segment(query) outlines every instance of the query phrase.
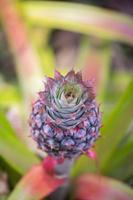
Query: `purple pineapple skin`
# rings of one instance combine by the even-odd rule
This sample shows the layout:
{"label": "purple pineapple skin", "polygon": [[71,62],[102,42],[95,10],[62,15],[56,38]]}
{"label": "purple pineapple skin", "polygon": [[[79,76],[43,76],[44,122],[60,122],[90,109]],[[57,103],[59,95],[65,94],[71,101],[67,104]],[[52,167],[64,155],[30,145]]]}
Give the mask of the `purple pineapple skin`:
{"label": "purple pineapple skin", "polygon": [[33,104],[29,122],[33,139],[37,142],[39,148],[46,152],[48,155],[52,156],[57,159],[62,158],[66,158],[71,159],[79,156],[82,154],[87,153],[94,143],[99,136],[99,132],[101,125],[101,115],[99,111],[99,107],[96,102],[92,84],[91,81],[83,82],[81,72],[75,73],[74,71],[70,71],[65,77],[56,71],[54,79],[52,78],[47,78],[44,91],[39,92],[39,97],[37,101]]}

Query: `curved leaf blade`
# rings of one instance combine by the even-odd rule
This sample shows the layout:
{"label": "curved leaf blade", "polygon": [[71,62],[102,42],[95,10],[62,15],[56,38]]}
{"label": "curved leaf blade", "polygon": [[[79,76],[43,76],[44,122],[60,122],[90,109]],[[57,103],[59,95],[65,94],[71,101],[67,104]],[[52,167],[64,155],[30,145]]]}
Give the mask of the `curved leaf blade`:
{"label": "curved leaf blade", "polygon": [[97,145],[96,146],[100,161],[102,171],[104,172],[105,169],[105,172],[110,165],[111,163],[111,157],[112,155],[115,151],[119,143],[124,136],[133,118],[133,91],[133,79],[129,84],[125,92],[118,103],[115,108],[112,112],[108,120],[104,122],[106,123],[105,124],[101,131],[102,132],[102,136],[101,140],[99,140]]}
{"label": "curved leaf blade", "polygon": [[56,178],[53,176],[49,175],[42,165],[36,165],[38,166],[34,166],[22,179],[15,188],[14,190],[9,197],[8,200],[16,200],[20,199],[27,200],[36,200],[41,199],[47,196],[52,192],[55,190],[64,183],[64,179],[60,179]]}
{"label": "curved leaf blade", "polygon": [[116,12],[100,8],[81,4],[71,3],[48,1],[44,2],[39,1],[35,2],[31,1],[29,2],[25,2],[21,4],[23,9],[24,15],[26,16],[30,23],[42,25],[46,27],[46,26],[50,28],[56,28],[74,31],[85,34],[89,34],[103,39],[116,40],[124,42],[133,45],[133,39],[132,41],[133,33],[133,22],[132,17],[123,14],[119,14]]}
{"label": "curved leaf blade", "polygon": [[9,122],[2,111],[0,111],[0,156],[12,167],[20,174],[24,174],[26,171],[30,169],[32,165],[36,164],[40,161],[39,160],[20,140],[17,137]]}
{"label": "curved leaf blade", "polygon": [[110,178],[105,177],[92,174],[85,174],[85,175],[78,178],[75,185],[75,200],[91,200],[89,199],[98,200],[96,199],[101,200],[132,200],[133,198],[133,190],[129,187],[121,182],[115,180]]}
{"label": "curved leaf blade", "polygon": [[106,164],[106,169],[104,169],[104,174],[108,174],[108,175],[116,178],[122,180],[126,180],[133,176],[133,141],[130,141],[126,143],[121,147],[117,148],[115,152],[111,155],[111,165],[108,164],[108,168]]}

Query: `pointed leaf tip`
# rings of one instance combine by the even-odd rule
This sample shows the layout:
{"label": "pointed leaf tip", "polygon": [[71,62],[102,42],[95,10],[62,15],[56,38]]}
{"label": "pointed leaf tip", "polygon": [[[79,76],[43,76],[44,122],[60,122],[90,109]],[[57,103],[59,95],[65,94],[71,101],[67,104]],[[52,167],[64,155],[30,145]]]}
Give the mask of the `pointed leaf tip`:
{"label": "pointed leaf tip", "polygon": [[68,72],[65,77],[66,80],[70,81],[76,78],[74,70],[72,70]]}
{"label": "pointed leaf tip", "polygon": [[80,81],[82,81],[82,71],[81,70],[77,72],[76,75],[77,79]]}
{"label": "pointed leaf tip", "polygon": [[52,77],[47,77],[46,81],[47,79],[47,81],[46,85],[50,87],[49,88],[53,89],[51,88],[53,87],[55,83],[55,79],[51,78]]}
{"label": "pointed leaf tip", "polygon": [[97,159],[97,155],[95,151],[90,149],[87,151],[87,156],[91,158],[92,160],[96,160]]}
{"label": "pointed leaf tip", "polygon": [[59,71],[55,70],[54,74],[54,78],[57,80],[60,80],[64,78]]}

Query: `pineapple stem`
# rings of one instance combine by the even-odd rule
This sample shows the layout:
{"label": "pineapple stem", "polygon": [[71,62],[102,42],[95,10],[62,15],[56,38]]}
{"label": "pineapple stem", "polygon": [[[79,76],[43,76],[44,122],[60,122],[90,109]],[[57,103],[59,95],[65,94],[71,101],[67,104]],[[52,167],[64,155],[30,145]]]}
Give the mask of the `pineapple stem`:
{"label": "pineapple stem", "polygon": [[69,179],[70,175],[70,172],[74,162],[74,159],[65,159],[63,163],[58,163],[55,167],[54,172],[55,170],[55,175],[60,178],[68,178],[65,183],[49,196],[49,200],[64,200],[66,197],[68,193],[70,183]]}

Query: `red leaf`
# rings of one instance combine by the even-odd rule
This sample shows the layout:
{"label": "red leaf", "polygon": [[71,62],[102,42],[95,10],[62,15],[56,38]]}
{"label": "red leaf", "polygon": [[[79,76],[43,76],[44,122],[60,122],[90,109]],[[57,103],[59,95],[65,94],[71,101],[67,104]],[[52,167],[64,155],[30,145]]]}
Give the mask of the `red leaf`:
{"label": "red leaf", "polygon": [[43,166],[44,165],[36,165],[38,166],[34,166],[22,179],[18,184],[17,186],[11,195],[9,199],[10,200],[18,200],[21,196],[21,195],[23,196],[23,200],[36,200],[41,199],[45,197],[55,190],[64,183],[65,180],[63,179],[59,179],[52,175],[48,174],[48,173]]}
{"label": "red leaf", "polygon": [[56,160],[52,157],[48,156],[44,159],[43,164],[43,166],[49,175],[54,175],[54,169],[57,164],[57,160]]}
{"label": "red leaf", "polygon": [[91,174],[86,174],[86,175],[79,177],[77,181],[76,180],[75,191],[75,200],[132,200],[133,198],[133,192],[129,187],[118,181],[114,180],[110,178],[105,177]]}

